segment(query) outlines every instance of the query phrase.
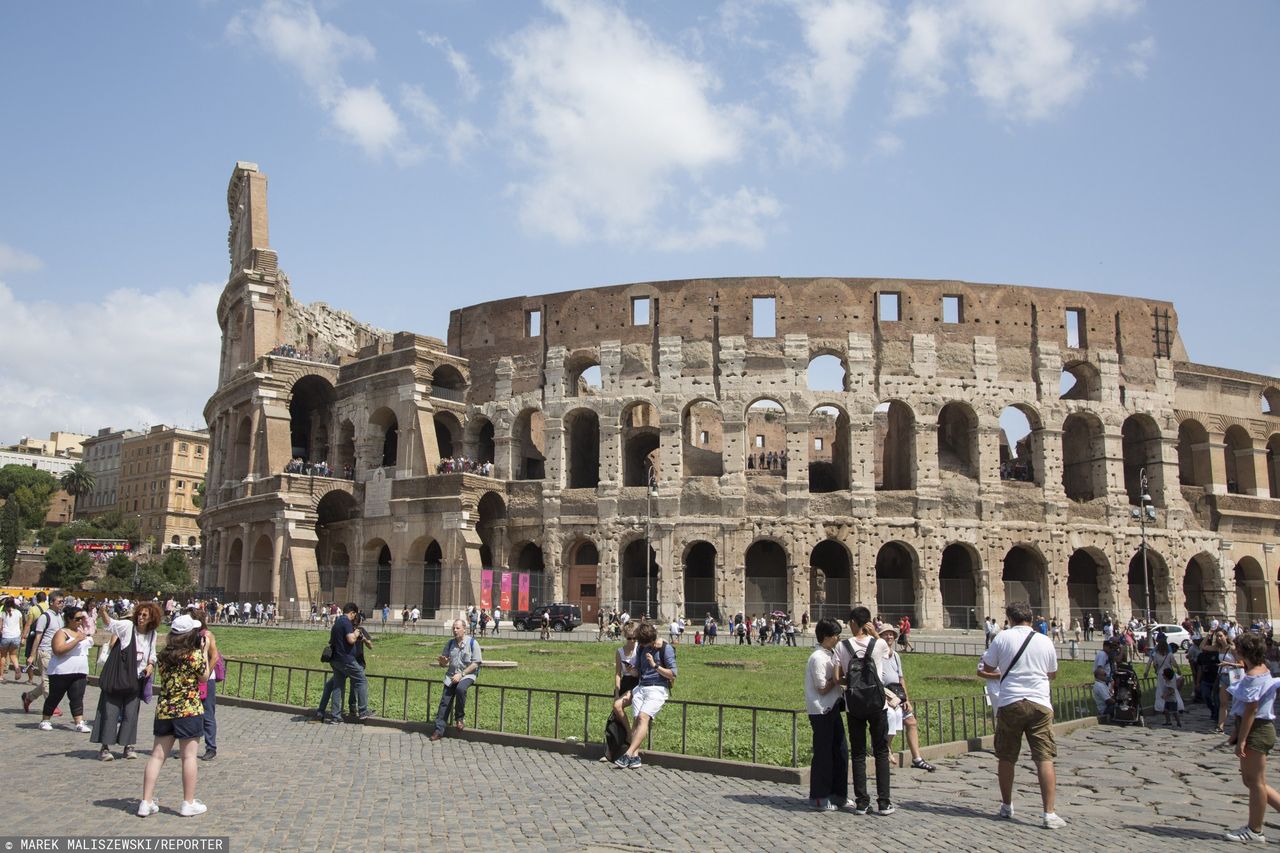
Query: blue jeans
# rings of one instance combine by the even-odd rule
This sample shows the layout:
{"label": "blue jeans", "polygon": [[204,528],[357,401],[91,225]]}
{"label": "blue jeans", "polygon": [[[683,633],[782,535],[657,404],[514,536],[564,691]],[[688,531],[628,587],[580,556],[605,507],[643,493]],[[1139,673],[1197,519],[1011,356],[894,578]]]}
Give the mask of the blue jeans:
{"label": "blue jeans", "polygon": [[454,706],[454,720],[465,720],[466,694],[470,686],[474,683],[474,679],[465,679],[458,685],[451,684],[445,687],[442,694],[435,722],[435,733],[443,735],[447,723],[450,705]]}
{"label": "blue jeans", "polygon": [[210,752],[217,752],[216,738],[217,734],[216,711],[216,681],[211,678],[207,682],[207,694],[203,701],[204,711],[203,715],[204,737],[206,750]]}
{"label": "blue jeans", "polygon": [[367,690],[368,684],[364,669],[354,660],[344,663],[334,660],[330,662],[334,675],[326,684],[325,689],[328,695],[322,697],[320,712],[324,712],[326,699],[331,700],[332,709],[331,718],[340,720],[342,716],[344,698],[346,694],[347,680],[350,679],[356,692],[359,707],[358,713],[364,715],[368,710]]}

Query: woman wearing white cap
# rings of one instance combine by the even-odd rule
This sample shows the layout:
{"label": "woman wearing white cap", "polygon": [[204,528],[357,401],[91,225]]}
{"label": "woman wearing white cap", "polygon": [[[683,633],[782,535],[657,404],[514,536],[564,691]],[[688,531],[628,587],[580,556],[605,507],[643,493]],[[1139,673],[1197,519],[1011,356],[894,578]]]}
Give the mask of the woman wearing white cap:
{"label": "woman wearing white cap", "polygon": [[207,812],[207,806],[195,798],[198,761],[197,757],[198,743],[203,734],[203,706],[199,696],[199,685],[208,681],[210,674],[210,661],[205,649],[206,643],[197,621],[187,614],[181,614],[173,620],[165,648],[159,653],[156,670],[159,687],[154,722],[154,745],[144,773],[143,795],[137,813],[140,818],[160,811],[154,795],[159,772],[176,739],[179,745],[182,768],[183,800],[179,812],[182,816],[194,816]]}

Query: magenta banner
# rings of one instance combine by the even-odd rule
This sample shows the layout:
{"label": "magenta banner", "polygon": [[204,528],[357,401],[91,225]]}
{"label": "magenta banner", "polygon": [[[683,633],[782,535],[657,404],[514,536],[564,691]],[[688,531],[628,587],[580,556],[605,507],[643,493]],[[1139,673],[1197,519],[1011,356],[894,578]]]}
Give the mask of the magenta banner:
{"label": "magenta banner", "polygon": [[481,608],[487,610],[492,610],[492,602],[493,570],[482,570],[481,575],[481,587],[480,600]]}
{"label": "magenta banner", "polygon": [[499,605],[502,610],[506,611],[510,611],[511,607],[512,578],[510,572],[502,572],[500,575],[500,592]]}

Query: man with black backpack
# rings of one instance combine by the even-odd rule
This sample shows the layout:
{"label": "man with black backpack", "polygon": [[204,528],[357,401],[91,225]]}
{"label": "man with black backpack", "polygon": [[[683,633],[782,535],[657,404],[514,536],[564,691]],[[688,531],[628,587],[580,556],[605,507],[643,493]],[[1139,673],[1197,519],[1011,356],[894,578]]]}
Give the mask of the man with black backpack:
{"label": "man with black backpack", "polygon": [[1067,823],[1055,813],[1056,780],[1053,761],[1056,756],[1050,683],[1056,676],[1058,667],[1055,648],[1050,638],[1032,629],[1033,616],[1029,603],[1016,602],[1008,605],[1005,611],[1011,627],[998,635],[982,657],[978,675],[997,682],[995,752],[998,759],[998,778],[1001,800],[997,817],[1010,820],[1013,816],[1012,796],[1014,775],[1024,734],[1036,766],[1043,807],[1042,827],[1049,829],[1061,829]]}
{"label": "man with black backpack", "polygon": [[48,598],[49,606],[31,622],[27,637],[26,660],[28,672],[36,677],[35,687],[29,692],[24,692],[21,697],[25,713],[29,711],[31,704],[46,693],[47,671],[52,655],[52,642],[54,637],[63,626],[63,622],[61,614],[65,599],[64,593],[58,590],[51,593]]}
{"label": "man with black backpack", "polygon": [[[860,605],[850,611],[850,629],[854,635],[835,646],[841,672],[846,674],[845,700],[854,782],[854,800],[849,803],[855,814],[874,814],[885,817],[895,812],[890,795],[889,742],[885,691],[881,667],[889,652],[888,646],[877,635],[869,609]],[[875,764],[877,795],[877,809],[872,810],[867,786],[866,765],[868,734]]]}

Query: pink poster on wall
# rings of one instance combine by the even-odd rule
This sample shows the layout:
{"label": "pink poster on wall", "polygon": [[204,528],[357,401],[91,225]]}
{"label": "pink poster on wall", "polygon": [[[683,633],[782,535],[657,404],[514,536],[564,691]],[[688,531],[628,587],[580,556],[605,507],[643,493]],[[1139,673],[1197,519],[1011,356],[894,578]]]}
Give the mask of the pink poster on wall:
{"label": "pink poster on wall", "polygon": [[492,610],[492,602],[493,570],[482,570],[481,575],[481,587],[480,600],[481,608],[487,610]]}
{"label": "pink poster on wall", "polygon": [[528,573],[518,573],[518,611],[529,611],[529,601],[530,577]]}
{"label": "pink poster on wall", "polygon": [[511,605],[512,580],[510,572],[502,572],[500,575],[500,591],[499,606],[504,611],[510,611]]}

